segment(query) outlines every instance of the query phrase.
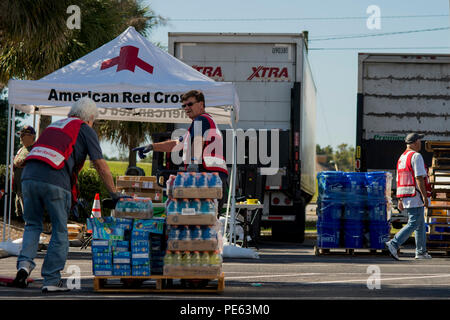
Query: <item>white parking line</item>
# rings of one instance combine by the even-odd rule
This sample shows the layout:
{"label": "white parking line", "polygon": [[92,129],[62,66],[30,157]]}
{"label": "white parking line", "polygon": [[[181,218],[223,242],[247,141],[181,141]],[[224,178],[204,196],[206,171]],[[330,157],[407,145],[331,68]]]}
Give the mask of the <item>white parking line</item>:
{"label": "white parking line", "polygon": [[[384,279],[380,277],[380,281],[385,281],[406,280],[413,280],[422,279],[439,278],[443,278],[450,277],[450,274],[444,274],[442,275],[427,276],[413,277],[406,277],[388,278],[384,278]],[[341,283],[358,282],[362,282],[366,283],[367,282],[367,278],[365,279],[351,279],[345,280],[325,281],[315,282],[303,283],[306,284],[322,284]]]}
{"label": "white parking line", "polygon": [[226,272],[225,275],[225,280],[234,279],[249,279],[264,278],[283,277],[305,276],[318,275],[320,275],[320,273],[304,273],[290,274],[272,275],[251,276],[250,277],[246,276],[228,277],[226,276]]}

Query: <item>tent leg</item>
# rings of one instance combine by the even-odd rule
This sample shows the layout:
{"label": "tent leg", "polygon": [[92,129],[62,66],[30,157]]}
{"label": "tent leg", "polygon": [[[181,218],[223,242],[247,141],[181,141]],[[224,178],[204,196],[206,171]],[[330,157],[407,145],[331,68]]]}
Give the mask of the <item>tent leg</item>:
{"label": "tent leg", "polygon": [[237,158],[236,151],[237,153],[236,138],[236,124],[235,109],[233,108],[232,116],[233,136],[233,161],[232,168],[233,166],[232,175],[232,190],[231,195],[232,193],[231,202],[231,219],[232,217],[230,228],[230,244],[236,244],[236,238],[235,225],[236,213],[235,206],[236,202],[235,197],[236,175],[237,163],[236,165]]}
{"label": "tent leg", "polygon": [[8,104],[8,118],[7,141],[7,150],[6,159],[5,182],[5,186],[4,203],[3,226],[3,237],[2,241],[5,242],[6,238],[6,227],[8,203],[10,196],[9,185],[10,187],[9,179],[8,179],[10,175],[9,173],[10,159],[10,150],[11,144],[10,146],[11,138],[10,140],[11,130],[11,113],[12,109],[10,104]]}
{"label": "tent leg", "polygon": [[[10,187],[9,208],[13,207],[12,206],[13,200],[13,169],[14,150],[15,134],[15,105],[13,105],[12,111],[11,132],[11,140],[10,157],[10,161],[11,167],[9,179]],[[12,239],[11,238],[11,217],[12,213],[10,209],[9,211],[8,226],[8,240]]]}

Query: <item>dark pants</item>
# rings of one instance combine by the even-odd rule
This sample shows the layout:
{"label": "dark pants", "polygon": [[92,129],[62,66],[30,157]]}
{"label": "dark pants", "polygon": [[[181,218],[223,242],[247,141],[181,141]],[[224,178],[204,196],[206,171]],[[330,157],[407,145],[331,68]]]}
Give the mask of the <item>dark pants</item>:
{"label": "dark pants", "polygon": [[228,200],[228,188],[229,190],[228,178],[223,178],[221,175],[222,187],[222,198],[220,199],[218,199],[218,217],[219,217],[223,207],[224,203],[226,203]]}

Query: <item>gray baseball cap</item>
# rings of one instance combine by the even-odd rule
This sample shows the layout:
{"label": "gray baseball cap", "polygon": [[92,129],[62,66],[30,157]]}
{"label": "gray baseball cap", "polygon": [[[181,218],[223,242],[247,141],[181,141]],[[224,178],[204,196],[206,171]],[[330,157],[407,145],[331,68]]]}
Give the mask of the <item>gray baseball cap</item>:
{"label": "gray baseball cap", "polygon": [[417,141],[424,138],[424,135],[422,134],[414,133],[410,133],[406,136],[405,141],[405,143],[410,144],[411,144]]}

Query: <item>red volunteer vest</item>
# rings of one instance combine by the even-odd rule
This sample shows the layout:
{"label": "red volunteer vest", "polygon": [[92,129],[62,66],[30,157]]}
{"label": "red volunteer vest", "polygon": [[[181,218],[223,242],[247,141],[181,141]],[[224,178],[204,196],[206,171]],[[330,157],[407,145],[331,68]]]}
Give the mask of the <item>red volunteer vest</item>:
{"label": "red volunteer vest", "polygon": [[[67,159],[69,158],[73,151],[73,146],[75,145],[81,126],[84,122],[77,118],[67,118],[55,122],[48,126],[40,136],[34,145],[28,156],[26,157],[25,161],[32,160],[37,160],[45,162],[55,169],[59,170],[63,168]],[[71,172],[72,200],[72,204],[76,203],[79,193],[77,182],[78,174],[84,164],[84,160],[80,165],[74,167],[72,174]]]}
{"label": "red volunteer vest", "polygon": [[[413,156],[417,152],[406,150],[399,159],[397,165],[397,193],[396,191],[397,198],[412,197],[416,195],[417,186],[416,185],[415,176],[411,161]],[[431,186],[428,179],[428,175],[425,178],[425,184],[427,192],[427,197],[431,197]],[[424,170],[427,171],[426,165]]]}
{"label": "red volunteer vest", "polygon": [[[212,117],[208,113],[203,113],[201,116],[205,117],[209,121],[210,129],[206,132],[208,136],[204,140],[204,145],[202,155],[202,160],[201,164],[204,170],[214,172],[222,172],[228,175],[227,166],[223,154],[223,141],[221,133]],[[193,122],[190,127],[184,138],[184,142],[183,155],[185,163],[185,169],[187,168],[187,164],[190,162],[186,157],[190,152],[191,139],[189,131],[195,123]],[[214,137],[214,142],[212,141]],[[219,148],[214,148],[217,146]]]}

